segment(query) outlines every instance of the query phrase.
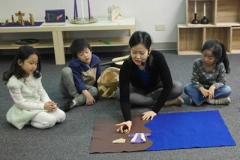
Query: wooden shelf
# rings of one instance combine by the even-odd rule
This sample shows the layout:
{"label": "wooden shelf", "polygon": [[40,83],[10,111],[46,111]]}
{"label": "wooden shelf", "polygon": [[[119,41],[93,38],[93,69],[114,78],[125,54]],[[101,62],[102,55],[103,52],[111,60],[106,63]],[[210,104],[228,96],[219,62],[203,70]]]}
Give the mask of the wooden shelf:
{"label": "wooden shelf", "polygon": [[[116,37],[110,35],[106,35],[109,37],[98,37],[96,34],[96,37],[89,37],[81,36],[81,38],[83,38],[87,39],[92,47],[101,47],[122,46],[127,46],[129,41],[130,36],[135,32],[135,18],[133,17],[125,17],[124,16],[123,21],[115,22],[111,22],[106,19],[108,18],[98,18],[98,20],[96,23],[80,25],[67,23],[66,24],[65,26],[61,26],[59,27],[59,31],[56,36],[58,37],[59,53],[62,55],[66,54],[65,53],[65,48],[69,47],[70,46],[74,39],[74,35],[69,33],[78,32],[85,32],[94,31],[98,32],[105,31],[128,31],[126,36],[124,38],[122,34],[122,36]],[[111,43],[107,44],[103,42],[106,41]]]}
{"label": "wooden shelf", "polygon": [[[15,44],[15,41],[13,40],[1,40],[0,43],[0,49],[17,49],[22,45]],[[40,38],[39,43],[34,44],[30,44],[30,46],[33,46],[35,48],[52,48],[54,47],[53,42],[52,40],[41,40]]]}
{"label": "wooden shelf", "polygon": [[183,52],[185,51],[187,52],[186,54],[193,53],[193,54],[198,53],[200,53],[200,51],[203,41],[204,28],[198,28],[194,27],[190,28],[182,27],[184,28],[179,27],[178,30],[178,49],[179,53],[185,54]]}
{"label": "wooden shelf", "polygon": [[[101,47],[118,46],[127,46],[129,42],[129,38],[131,37],[118,37],[116,38],[86,38],[86,39],[90,44],[93,47]],[[64,47],[70,47],[70,46],[74,39],[68,39],[64,40]],[[107,42],[110,42],[108,45]]]}
{"label": "wooden shelf", "polygon": [[231,27],[212,27],[210,28],[206,28],[206,40],[211,39],[215,39],[220,42],[224,44],[226,48],[226,51],[229,52],[230,52],[230,45]]}
{"label": "wooden shelf", "polygon": [[[66,23],[61,25],[52,25],[52,26],[44,24],[40,26],[26,27],[0,27],[0,49],[17,49],[21,45],[17,45],[13,42],[16,40],[7,40],[8,36],[6,36],[6,33],[15,36],[20,33],[28,33],[30,37],[35,38],[37,33],[42,35],[43,32],[48,34],[52,34],[48,38],[44,37],[40,38],[40,42],[37,44],[31,44],[36,48],[54,48],[55,60],[56,64],[65,64],[65,48],[70,46],[73,41],[73,37],[70,36],[69,32],[81,32],[94,31],[98,32],[107,31],[121,31],[126,30],[128,34],[124,37],[122,37],[126,35],[117,36],[106,35],[111,37],[105,38],[97,38],[93,33],[94,38],[82,37],[80,38],[86,38],[90,43],[91,47],[97,47],[120,46],[124,46],[128,45],[129,38],[135,31],[135,17],[123,17],[123,20],[118,22],[112,22],[108,21],[106,17],[104,18],[96,18],[99,20],[95,23],[87,24],[82,25]],[[110,42],[110,45],[103,42],[105,41]]]}
{"label": "wooden shelf", "polygon": [[217,18],[216,23],[240,23],[240,1],[238,0],[219,0],[217,1],[216,20]]}
{"label": "wooden shelf", "polygon": [[183,50],[185,51],[180,51],[178,52],[180,56],[181,55],[200,55],[201,53],[201,51],[197,50],[186,50],[188,51]]}
{"label": "wooden shelf", "polygon": [[[203,7],[205,2],[206,6],[206,16],[209,21],[209,24],[211,24],[215,25],[215,12],[214,14],[215,8],[215,4],[216,4],[215,0],[197,0],[197,19],[200,21],[204,16],[204,12]],[[186,17],[186,22],[187,24],[191,24],[191,22],[194,18],[195,8],[195,0],[186,0],[186,10],[187,8]]]}
{"label": "wooden shelf", "polygon": [[224,44],[226,48],[227,53],[240,54],[240,0],[197,0],[197,19],[200,20],[203,16],[203,10],[204,2],[206,5],[206,16],[209,20],[209,24],[191,24],[191,22],[194,18],[195,6],[195,0],[186,0],[186,24],[178,24],[178,55],[191,55],[200,54],[202,45],[206,40],[211,39],[215,39]]}
{"label": "wooden shelf", "polygon": [[231,49],[232,49],[231,53],[238,53],[239,55],[240,51],[240,27],[233,27],[232,30],[232,40]]}

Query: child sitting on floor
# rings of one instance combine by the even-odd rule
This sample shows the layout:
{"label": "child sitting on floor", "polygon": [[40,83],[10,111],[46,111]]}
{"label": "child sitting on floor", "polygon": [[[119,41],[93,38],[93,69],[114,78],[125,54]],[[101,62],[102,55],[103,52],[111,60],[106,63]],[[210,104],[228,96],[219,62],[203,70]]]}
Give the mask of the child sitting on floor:
{"label": "child sitting on floor", "polygon": [[61,73],[60,88],[60,92],[67,98],[68,98],[62,108],[64,111],[68,111],[75,106],[83,105],[84,104],[88,105],[92,105],[95,103],[95,99],[98,98],[97,80],[99,77],[101,73],[100,66],[100,61],[99,57],[93,54],[92,55],[92,50],[89,43],[84,39],[77,39],[72,42],[72,43],[70,47],[70,50],[73,57],[68,67],[63,68]]}
{"label": "child sitting on floor", "polygon": [[44,89],[41,82],[42,76],[40,73],[41,69],[41,63],[38,52],[33,48],[29,46],[21,46],[18,51],[13,60],[10,70],[3,73],[3,80],[5,81],[8,88],[11,96],[14,102],[14,104],[9,110],[6,115],[7,121],[19,129],[22,129],[26,124],[30,124],[34,127],[41,129],[49,128],[54,126],[56,122],[60,123],[64,121],[66,116],[64,112],[57,107],[55,102],[51,101],[48,95]]}
{"label": "child sitting on floor", "polygon": [[231,102],[229,96],[231,93],[231,88],[225,84],[226,82],[225,73],[229,73],[230,71],[228,58],[225,50],[225,46],[221,43],[220,43],[215,40],[209,40],[205,42],[202,48],[202,57],[194,61],[192,76],[191,80],[192,84],[187,84],[184,89],[184,91],[190,98],[190,104],[193,105],[199,106],[205,102],[212,104],[223,104],[227,105]]}

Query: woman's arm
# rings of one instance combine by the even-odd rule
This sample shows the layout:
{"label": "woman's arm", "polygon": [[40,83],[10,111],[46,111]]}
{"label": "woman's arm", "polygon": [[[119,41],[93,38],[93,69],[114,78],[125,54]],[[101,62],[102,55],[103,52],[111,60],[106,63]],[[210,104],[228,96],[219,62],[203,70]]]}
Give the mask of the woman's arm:
{"label": "woman's arm", "polygon": [[122,113],[125,120],[126,121],[130,121],[131,119],[131,106],[129,102],[130,95],[129,88],[130,79],[129,70],[130,70],[129,65],[126,64],[128,63],[124,63],[121,68],[120,70],[119,77],[119,81],[120,97],[120,104]]}
{"label": "woman's arm", "polygon": [[153,62],[153,66],[155,70],[157,70],[159,75],[160,75],[163,85],[163,89],[155,105],[153,106],[152,111],[155,111],[153,112],[158,113],[163,106],[167,99],[173,87],[173,84],[171,74],[169,68],[165,59],[163,55],[161,53],[159,54],[155,57],[154,56],[155,62]]}

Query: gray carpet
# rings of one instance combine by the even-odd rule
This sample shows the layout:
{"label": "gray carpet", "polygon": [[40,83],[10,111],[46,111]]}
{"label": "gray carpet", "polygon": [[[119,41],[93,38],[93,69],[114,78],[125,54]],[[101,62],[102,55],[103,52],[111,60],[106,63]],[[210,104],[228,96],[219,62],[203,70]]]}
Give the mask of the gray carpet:
{"label": "gray carpet", "polygon": [[[94,106],[83,106],[75,108],[67,113],[66,121],[62,124],[57,125],[50,129],[42,130],[37,129],[28,126],[23,128],[22,130],[18,130],[9,124],[6,120],[5,116],[7,111],[13,103],[5,85],[1,80],[0,87],[0,144],[0,160],[86,160],[104,160],[108,159],[111,160],[124,159],[135,160],[139,159],[144,160],[152,160],[156,159],[169,160],[191,160],[200,159],[207,160],[212,159],[231,160],[240,159],[240,148],[238,144],[240,143],[240,96],[239,91],[240,85],[239,81],[240,71],[240,55],[229,55],[231,71],[230,75],[227,75],[227,84],[232,87],[231,104],[228,106],[219,106],[205,105],[201,107],[193,107],[186,104],[181,107],[173,106],[164,108],[159,112],[180,112],[187,111],[214,110],[219,110],[235,141],[238,146],[228,147],[200,148],[159,151],[141,152],[119,153],[89,154],[88,151],[90,146],[93,130],[94,118],[97,116],[107,117],[114,116],[121,116],[120,106],[118,101],[114,99],[105,99],[98,101]],[[42,61],[43,84],[50,97],[59,104],[63,103],[63,99],[58,90],[59,78],[59,74],[61,70],[65,65],[55,65],[53,57],[44,55]],[[192,66],[193,61],[200,56],[178,56],[176,51],[162,51],[169,65],[173,78],[183,83],[184,85],[190,82]],[[0,78],[2,79],[2,73],[10,67],[12,56],[4,56],[0,55]],[[132,115],[138,115],[147,110],[147,108],[132,109]],[[99,54],[100,58],[104,61],[111,59],[108,56]],[[186,100],[186,96],[183,92],[182,97]],[[71,58],[67,58],[68,63]]]}

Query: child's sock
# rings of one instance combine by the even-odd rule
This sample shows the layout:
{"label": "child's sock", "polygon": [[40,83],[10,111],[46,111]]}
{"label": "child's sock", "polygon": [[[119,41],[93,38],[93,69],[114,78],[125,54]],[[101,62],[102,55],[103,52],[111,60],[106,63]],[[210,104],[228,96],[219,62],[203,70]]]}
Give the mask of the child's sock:
{"label": "child's sock", "polygon": [[72,100],[72,103],[70,105],[70,109],[76,106],[76,101],[74,100]]}
{"label": "child's sock", "polygon": [[223,105],[228,105],[231,101],[229,97],[224,97],[226,98],[215,99],[211,99],[209,102],[210,104]]}
{"label": "child's sock", "polygon": [[213,104],[215,104],[215,99],[211,99],[208,103]]}
{"label": "child's sock", "polygon": [[76,101],[71,99],[66,99],[62,107],[59,108],[66,112],[73,108],[75,105],[76,107]]}

